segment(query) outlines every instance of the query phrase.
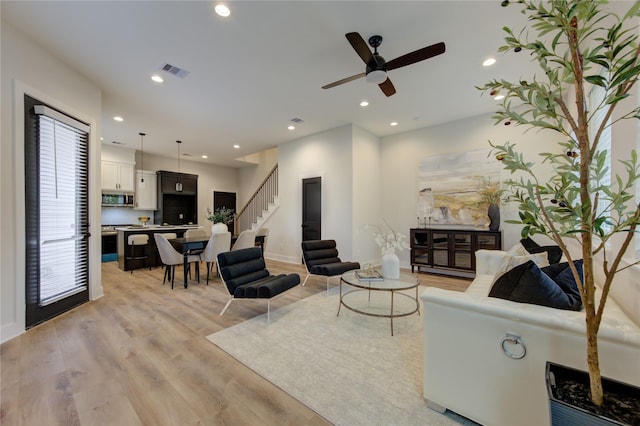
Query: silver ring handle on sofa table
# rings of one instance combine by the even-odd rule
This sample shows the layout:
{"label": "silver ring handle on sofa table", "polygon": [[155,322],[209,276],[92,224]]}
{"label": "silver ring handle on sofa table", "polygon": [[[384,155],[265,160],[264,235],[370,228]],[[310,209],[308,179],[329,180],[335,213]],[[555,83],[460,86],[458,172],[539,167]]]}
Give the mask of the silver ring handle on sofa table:
{"label": "silver ring handle on sofa table", "polygon": [[[509,357],[513,359],[521,359],[525,357],[526,353],[526,347],[520,336],[511,333],[507,333],[501,340],[501,347],[504,353]],[[507,343],[514,345],[520,345],[522,348],[520,353],[514,353],[509,350],[505,345]]]}

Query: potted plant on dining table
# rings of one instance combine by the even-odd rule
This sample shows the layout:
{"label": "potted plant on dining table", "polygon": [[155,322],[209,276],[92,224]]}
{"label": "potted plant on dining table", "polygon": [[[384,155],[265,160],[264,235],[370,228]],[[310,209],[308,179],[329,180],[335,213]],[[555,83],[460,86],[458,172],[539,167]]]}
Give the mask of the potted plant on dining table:
{"label": "potted plant on dining table", "polygon": [[221,207],[212,212],[208,207],[206,216],[207,220],[212,221],[212,226],[211,230],[212,234],[227,232],[229,223],[233,222],[235,213],[235,210],[224,207]]}

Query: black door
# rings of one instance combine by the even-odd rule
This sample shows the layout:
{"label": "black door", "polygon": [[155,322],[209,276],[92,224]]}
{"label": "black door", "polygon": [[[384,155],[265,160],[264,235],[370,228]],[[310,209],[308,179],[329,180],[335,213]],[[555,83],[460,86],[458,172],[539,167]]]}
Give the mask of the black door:
{"label": "black door", "polygon": [[[235,213],[237,213],[236,204],[236,193],[232,192],[228,192],[214,191],[213,196],[213,203],[214,211],[220,208],[224,207],[229,209],[233,209]],[[236,234],[235,229],[235,221],[228,224],[228,229],[232,234]]]}
{"label": "black door", "polygon": [[87,301],[89,297],[88,284],[89,269],[88,176],[88,154],[89,126],[63,114],[25,95],[25,155],[26,277],[26,328],[31,327]]}
{"label": "black door", "polygon": [[321,239],[321,177],[303,179],[302,184],[302,241],[313,240],[317,240]]}

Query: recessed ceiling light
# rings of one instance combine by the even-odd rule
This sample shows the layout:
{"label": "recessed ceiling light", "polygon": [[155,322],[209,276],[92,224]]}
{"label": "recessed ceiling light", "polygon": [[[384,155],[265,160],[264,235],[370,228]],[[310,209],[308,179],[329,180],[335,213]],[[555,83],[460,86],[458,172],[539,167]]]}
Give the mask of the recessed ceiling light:
{"label": "recessed ceiling light", "polygon": [[396,121],[392,122],[389,124],[392,126],[397,126],[398,124],[398,122],[394,122]]}
{"label": "recessed ceiling light", "polygon": [[483,66],[490,66],[496,63],[496,59],[492,58],[488,58],[483,62]]}
{"label": "recessed ceiling light", "polygon": [[236,145],[233,146],[233,148],[238,149],[240,148],[240,146],[236,144]]}
{"label": "recessed ceiling light", "polygon": [[219,15],[223,17],[228,17],[230,14],[230,10],[226,5],[222,4],[219,4],[215,6],[215,12]]}
{"label": "recessed ceiling light", "polygon": [[291,125],[289,125],[288,128],[288,130],[294,130],[295,128],[295,126]]}
{"label": "recessed ceiling light", "polygon": [[151,76],[151,78],[154,82],[161,83],[164,81],[162,77],[156,74],[155,74]]}
{"label": "recessed ceiling light", "polygon": [[207,155],[203,155],[201,156],[203,159],[207,159],[209,157]]}
{"label": "recessed ceiling light", "polygon": [[113,118],[114,120],[119,122],[123,122],[125,120],[120,116],[114,116]]}
{"label": "recessed ceiling light", "polygon": [[500,100],[504,99],[505,96],[501,94],[496,95],[493,99],[496,100]]}
{"label": "recessed ceiling light", "polygon": [[100,140],[102,141],[105,139],[102,137],[100,137]]}
{"label": "recessed ceiling light", "polygon": [[365,107],[369,105],[369,102],[365,100],[363,100],[360,104],[361,107]]}

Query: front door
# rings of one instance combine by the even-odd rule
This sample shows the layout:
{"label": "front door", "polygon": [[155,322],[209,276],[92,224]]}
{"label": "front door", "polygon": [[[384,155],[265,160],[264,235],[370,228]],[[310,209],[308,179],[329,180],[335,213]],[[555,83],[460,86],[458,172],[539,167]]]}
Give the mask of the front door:
{"label": "front door", "polygon": [[89,272],[88,173],[89,126],[63,114],[25,95],[25,169],[26,263],[26,328],[31,327],[89,300],[88,282]]}
{"label": "front door", "polygon": [[303,179],[302,184],[302,241],[313,240],[321,240],[321,177]]}

